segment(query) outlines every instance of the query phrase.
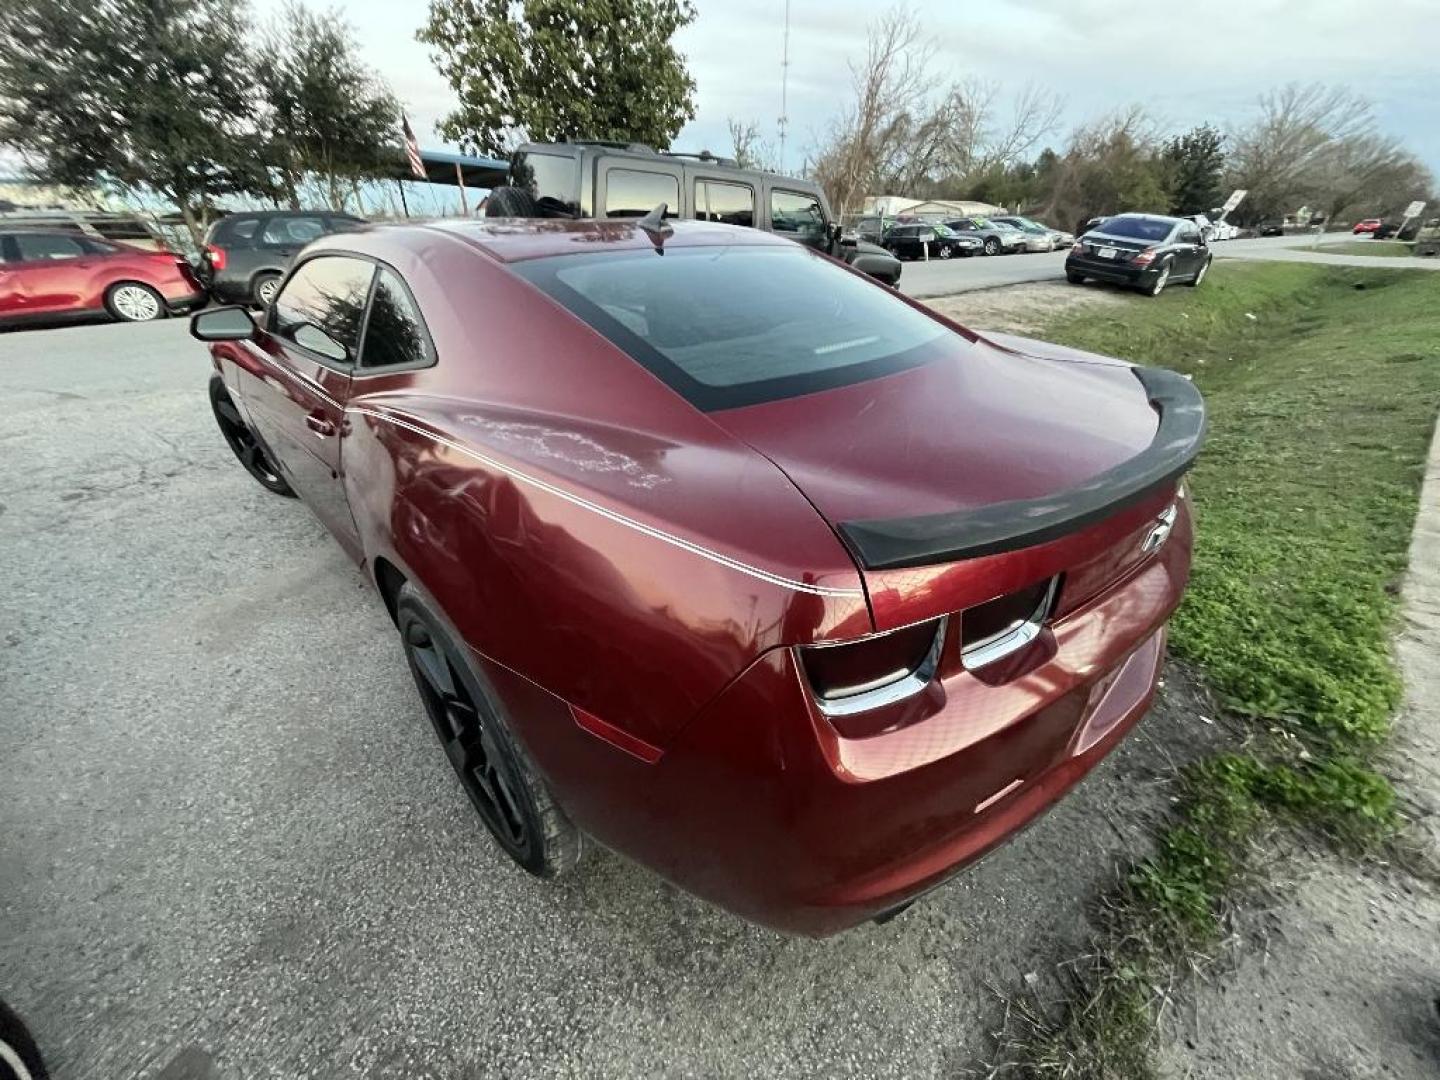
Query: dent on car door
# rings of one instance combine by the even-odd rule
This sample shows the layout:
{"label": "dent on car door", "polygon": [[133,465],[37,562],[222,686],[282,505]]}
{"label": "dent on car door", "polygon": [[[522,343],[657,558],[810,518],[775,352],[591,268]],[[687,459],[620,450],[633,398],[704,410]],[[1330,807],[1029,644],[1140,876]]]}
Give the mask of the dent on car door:
{"label": "dent on car door", "polygon": [[375,266],[366,260],[338,255],[321,255],[307,260],[295,271],[273,303],[264,329],[256,338],[264,369],[242,389],[251,419],[291,485],[354,558],[360,557],[358,536],[344,492],[341,471],[341,445],[346,423],[345,409]]}

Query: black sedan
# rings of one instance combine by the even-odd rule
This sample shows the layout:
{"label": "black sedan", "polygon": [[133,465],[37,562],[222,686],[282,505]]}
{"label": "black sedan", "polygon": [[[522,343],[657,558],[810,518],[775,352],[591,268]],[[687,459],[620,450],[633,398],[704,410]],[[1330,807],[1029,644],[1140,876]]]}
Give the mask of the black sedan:
{"label": "black sedan", "polygon": [[1190,220],[1147,214],[1122,214],[1105,220],[1100,227],[1084,234],[1073,246],[1065,264],[1067,280],[1077,285],[1089,278],[1132,286],[1151,296],[1158,296],[1168,284],[1180,282],[1198,286],[1208,272],[1212,256],[1199,226]]}
{"label": "black sedan", "polygon": [[898,224],[886,232],[885,247],[898,258],[925,258],[928,245],[928,257],[944,259],[980,254],[983,250],[983,241],[980,237],[963,235],[952,230],[943,225],[922,224]]}

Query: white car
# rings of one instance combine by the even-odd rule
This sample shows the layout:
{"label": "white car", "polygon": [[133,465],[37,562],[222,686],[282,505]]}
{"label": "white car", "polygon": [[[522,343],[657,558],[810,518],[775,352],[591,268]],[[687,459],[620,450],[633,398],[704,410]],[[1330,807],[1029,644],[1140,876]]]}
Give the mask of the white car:
{"label": "white car", "polygon": [[1222,219],[1212,220],[1205,214],[1188,215],[1188,219],[1200,226],[1207,242],[1212,242],[1236,239],[1240,233],[1238,227]]}

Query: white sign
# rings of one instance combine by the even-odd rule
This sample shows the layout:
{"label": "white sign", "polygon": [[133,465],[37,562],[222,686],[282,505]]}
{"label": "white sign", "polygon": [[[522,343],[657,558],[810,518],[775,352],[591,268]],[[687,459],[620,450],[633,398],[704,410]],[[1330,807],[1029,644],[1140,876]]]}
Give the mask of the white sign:
{"label": "white sign", "polygon": [[1227,214],[1235,209],[1241,203],[1248,193],[1248,189],[1236,189],[1229,197],[1226,201],[1223,207],[1222,216]]}
{"label": "white sign", "polygon": [[1426,205],[1424,201],[1417,200],[1412,202],[1407,208],[1403,216],[1407,219],[1418,217],[1423,211]]}

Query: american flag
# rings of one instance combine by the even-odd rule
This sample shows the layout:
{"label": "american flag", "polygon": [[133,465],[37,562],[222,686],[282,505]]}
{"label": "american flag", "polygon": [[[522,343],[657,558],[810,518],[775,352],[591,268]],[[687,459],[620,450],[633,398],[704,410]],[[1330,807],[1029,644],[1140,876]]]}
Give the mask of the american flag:
{"label": "american flag", "polygon": [[402,124],[406,155],[412,172],[417,178],[424,180],[427,176],[416,138],[405,114],[402,111]]}

